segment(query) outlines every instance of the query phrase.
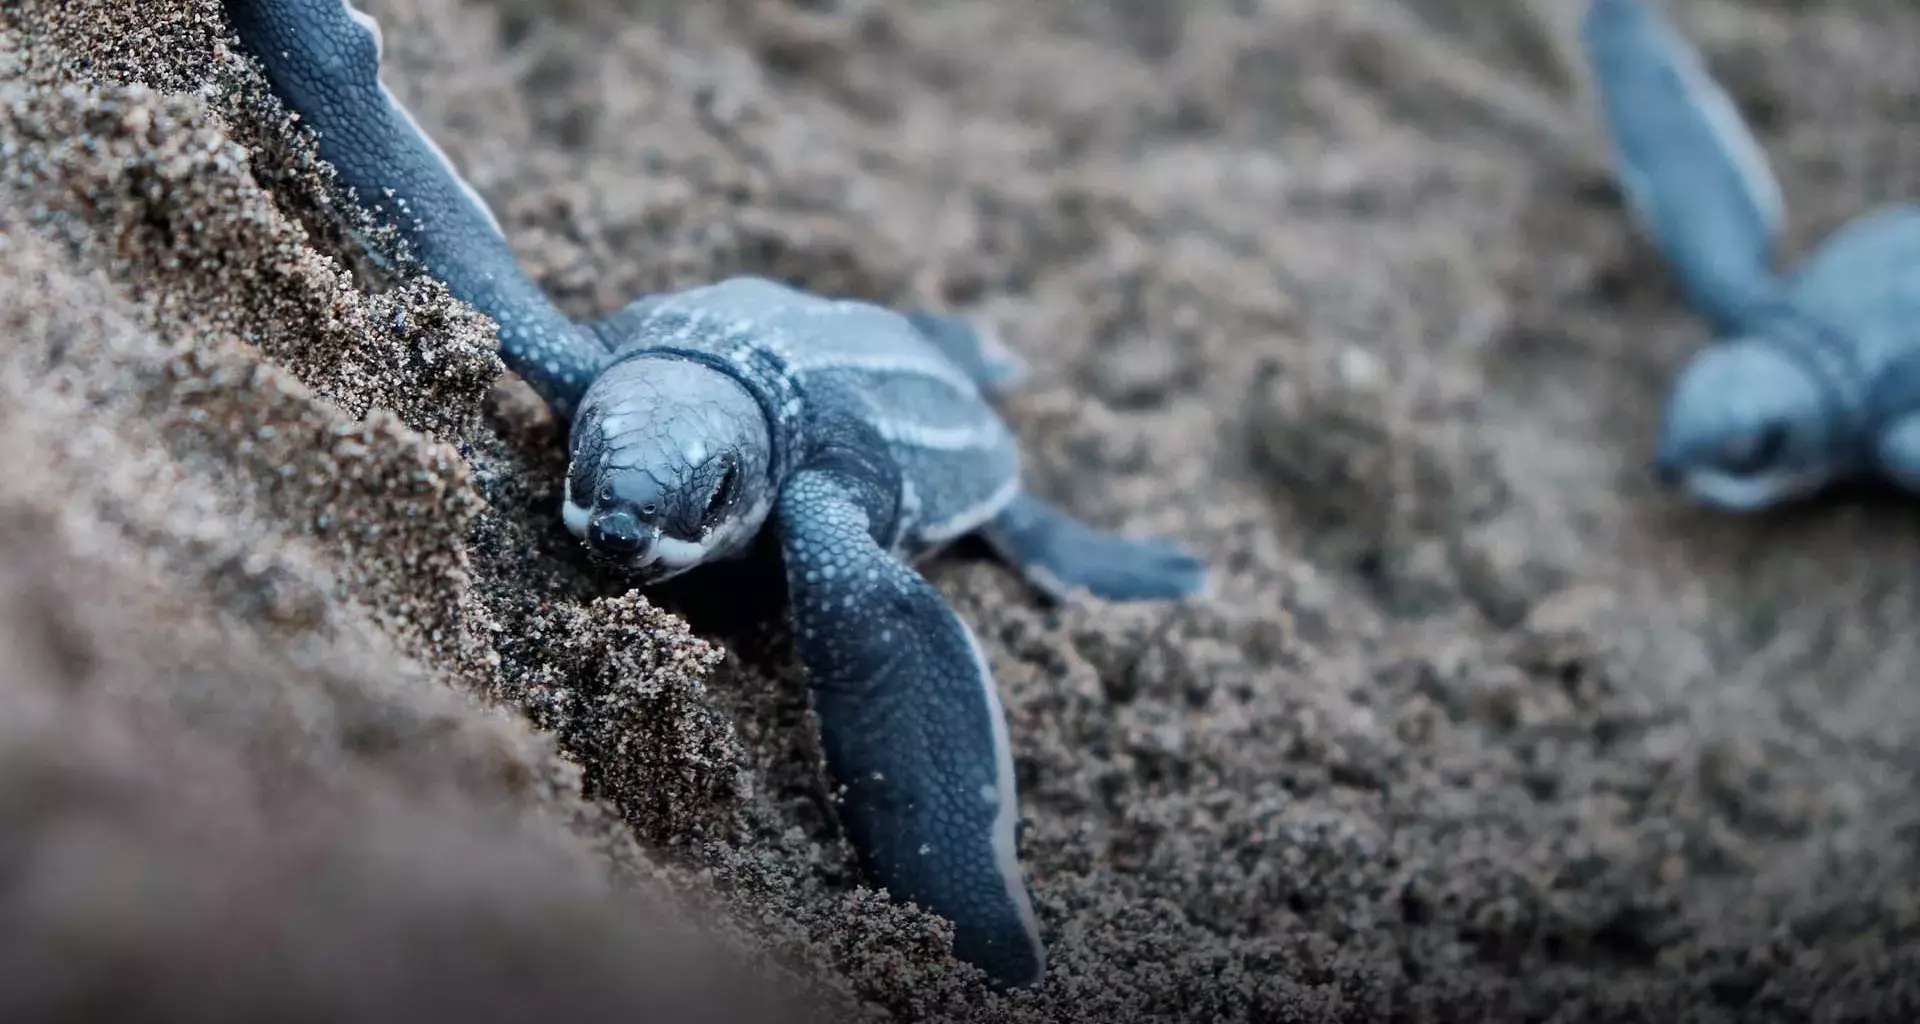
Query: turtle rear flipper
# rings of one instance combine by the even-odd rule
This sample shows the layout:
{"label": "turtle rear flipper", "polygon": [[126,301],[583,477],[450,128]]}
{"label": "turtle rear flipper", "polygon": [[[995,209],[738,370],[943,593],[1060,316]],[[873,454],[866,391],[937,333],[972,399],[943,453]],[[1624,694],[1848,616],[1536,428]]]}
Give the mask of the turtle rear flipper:
{"label": "turtle rear flipper", "polygon": [[954,952],[1004,987],[1036,983],[1044,972],[1044,949],[1016,855],[1017,793],[1006,723],[986,661],[967,627],[927,581],[889,555],[873,536],[862,482],[845,473],[810,469],[796,474],[783,491],[776,510],[788,581],[795,647],[809,679],[828,768],[845,790],[839,815],[868,874],[893,894],[949,919],[955,927]]}
{"label": "turtle rear flipper", "polygon": [[970,377],[984,393],[990,395],[1010,390],[1023,382],[1028,372],[1025,363],[989,329],[963,316],[926,310],[911,310],[903,314],[921,334]]}
{"label": "turtle rear flipper", "polygon": [[1787,280],[1794,306],[1828,322],[1847,325],[1848,334],[1858,339],[1863,356],[1878,363],[1878,353],[1920,350],[1920,201],[1893,204],[1850,221],[1821,241]]}
{"label": "turtle rear flipper", "polygon": [[1695,310],[1725,332],[1738,329],[1746,314],[1773,294],[1776,284],[1771,265],[1783,215],[1780,189],[1759,146],[1730,98],[1709,74],[1698,52],[1653,10],[1638,0],[1591,0],[1579,29],[1624,193],[1646,230],[1652,235]]}
{"label": "turtle rear flipper", "polygon": [[1182,546],[1161,538],[1131,538],[1101,530],[1049,506],[1030,494],[1022,493],[978,532],[988,544],[1038,589],[1056,601],[1067,601],[1081,591],[1107,601],[1148,601],[1176,599],[1204,591],[1208,576],[1206,564]]}
{"label": "turtle rear flipper", "polygon": [[496,321],[502,360],[536,389],[562,416],[568,416],[607,358],[604,349],[561,315],[518,264],[485,203],[380,81],[381,40],[375,21],[343,0],[227,0],[225,10],[237,36],[263,67],[274,93],[319,134],[319,155],[334,167],[341,183],[354,189],[358,201],[408,239],[421,263],[456,296]]}

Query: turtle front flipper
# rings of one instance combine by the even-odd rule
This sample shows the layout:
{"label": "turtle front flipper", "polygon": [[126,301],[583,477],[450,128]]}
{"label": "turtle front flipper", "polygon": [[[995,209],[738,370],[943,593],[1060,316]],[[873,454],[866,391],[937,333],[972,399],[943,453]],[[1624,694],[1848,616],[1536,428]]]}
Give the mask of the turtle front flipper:
{"label": "turtle front flipper", "polygon": [[1035,984],[1044,972],[1044,951],[1016,853],[1017,797],[1006,724],[985,659],[967,627],[929,583],[889,555],[873,537],[862,483],[835,472],[805,470],[787,484],[776,508],[790,594],[794,644],[808,675],[828,768],[845,790],[839,814],[867,874],[891,893],[953,921],[956,956],[981,968],[1000,986]]}
{"label": "turtle front flipper", "polygon": [[1152,601],[1177,599],[1204,591],[1209,576],[1206,564],[1181,545],[1163,538],[1130,538],[1095,528],[1023,492],[978,532],[984,540],[1035,587],[1054,600],[1065,602],[1081,591],[1107,601]]}
{"label": "turtle front flipper", "polygon": [[[1920,351],[1920,240],[1920,202],[1908,201],[1887,206],[1856,218],[1834,231],[1818,244],[1788,279],[1794,306],[1831,323],[1846,324],[1862,356],[1881,363],[1877,353],[1904,353]],[[1920,385],[1909,384],[1911,356],[1901,362],[1901,393],[1909,396],[1920,390]]]}
{"label": "turtle front flipper", "polygon": [[454,294],[497,322],[501,355],[508,367],[525,378],[563,416],[570,417],[579,398],[607,358],[603,347],[574,328],[519,266],[487,205],[379,80],[381,40],[374,20],[342,0],[226,0],[226,13],[239,39],[260,63],[275,94],[319,134],[319,153],[365,205],[408,239],[422,264]]}
{"label": "turtle front flipper", "polygon": [[1745,315],[1772,294],[1776,284],[1770,265],[1783,214],[1780,189],[1754,137],[1725,91],[1711,78],[1696,50],[1642,0],[1590,0],[1580,30],[1622,187],[1638,218],[1662,251],[1695,310],[1725,332],[1738,329]]}
{"label": "turtle front flipper", "polygon": [[926,310],[911,310],[902,314],[920,333],[973,380],[983,393],[990,395],[1007,391],[1023,383],[1028,372],[1025,363],[991,330],[963,316]]}

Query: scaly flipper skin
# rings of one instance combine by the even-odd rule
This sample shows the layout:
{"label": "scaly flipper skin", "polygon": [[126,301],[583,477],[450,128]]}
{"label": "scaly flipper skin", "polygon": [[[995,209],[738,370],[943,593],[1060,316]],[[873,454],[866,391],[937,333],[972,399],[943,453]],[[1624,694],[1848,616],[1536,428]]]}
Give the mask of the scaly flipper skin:
{"label": "scaly flipper skin", "polygon": [[1780,189],[1759,147],[1728,95],[1708,74],[1697,51],[1641,0],[1591,0],[1580,29],[1623,188],[1638,218],[1654,238],[1694,308],[1723,332],[1739,330],[1748,314],[1778,288],[1770,267],[1783,213]]}
{"label": "scaly flipper skin", "polygon": [[890,556],[873,534],[879,485],[840,471],[804,469],[785,487],[775,512],[784,552],[796,649],[807,670],[829,768],[847,789],[839,812],[867,873],[892,892],[955,922],[955,953],[1005,987],[1036,983],[1044,973],[1044,952],[1016,852],[1017,797],[1006,724],[988,667],[972,634],[928,582]]}
{"label": "scaly flipper skin", "polygon": [[1035,587],[1056,601],[1066,602],[1083,592],[1108,601],[1152,601],[1177,599],[1202,592],[1208,583],[1207,565],[1175,542],[1158,538],[1130,538],[1097,529],[1023,492],[979,531],[982,537]]}
{"label": "scaly flipper skin", "polygon": [[1085,589],[1116,600],[1182,596],[1202,586],[1204,568],[1172,544],[1106,535],[1020,495],[1018,441],[983,396],[1017,382],[1021,364],[983,329],[957,316],[923,311],[900,314],[859,300],[826,298],[770,279],[740,277],[644,298],[587,325],[569,324],[518,266],[484,204],[379,83],[379,35],[371,20],[338,0],[228,0],[228,16],[285,103],[319,131],[321,153],[355,194],[407,236],[432,274],[499,323],[503,355],[571,425],[561,518],[594,560],[644,587],[746,552],[769,526],[783,545],[797,652],[808,670],[829,768],[847,792],[840,817],[872,880],[955,923],[955,953],[1005,988],[1041,982],[1046,956],[1016,853],[1018,806],[1007,726],[986,661],[968,629],[909,562],[986,525],[1000,550],[1060,597]]}
{"label": "scaly flipper skin", "polygon": [[373,213],[384,217],[409,240],[423,264],[457,296],[498,322],[502,361],[527,381],[563,417],[570,417],[585,389],[608,358],[604,348],[577,330],[522,271],[486,205],[379,81],[380,41],[376,24],[343,0],[226,0],[227,16],[244,45],[263,65],[274,92],[319,135],[319,153]]}
{"label": "scaly flipper skin", "polygon": [[971,377],[985,394],[998,394],[1015,388],[1025,381],[1028,371],[1023,361],[989,330],[968,319],[957,315],[914,309],[903,314],[918,331],[941,350],[943,354]]}

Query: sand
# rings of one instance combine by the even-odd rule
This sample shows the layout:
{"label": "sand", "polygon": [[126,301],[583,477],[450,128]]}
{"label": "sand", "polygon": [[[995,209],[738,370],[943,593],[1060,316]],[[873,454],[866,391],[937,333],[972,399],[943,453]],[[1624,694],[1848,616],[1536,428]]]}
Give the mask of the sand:
{"label": "sand", "polygon": [[[836,826],[802,679],[785,646],[779,579],[764,557],[639,594],[592,572],[557,520],[564,434],[494,356],[491,324],[431,282],[372,267],[325,170],[203,0],[26,0],[0,11],[0,926],[0,1020],[448,1019],[1150,1021],[1911,1021],[1920,1011],[1920,691],[1920,514],[1871,493],[1743,520],[1687,507],[1652,485],[1646,453],[1670,373],[1705,338],[1607,184],[1563,5],[1484,0],[626,2],[610,0],[368,0],[386,30],[389,83],[496,209],[519,256],[571,316],[599,314],[645,292],[750,271],[888,303],[941,303],[986,318],[1034,368],[1029,387],[1005,403],[1037,489],[1104,526],[1184,537],[1220,567],[1216,594],[1172,607],[1047,606],[969,544],[927,568],[983,640],[1007,707],[1027,816],[1022,847],[1053,959],[1043,988],[1003,998],[945,955],[946,925],[864,887]],[[1871,206],[1920,194],[1920,11],[1901,1],[1676,0],[1671,6],[1757,123],[1790,200],[1790,255]]]}

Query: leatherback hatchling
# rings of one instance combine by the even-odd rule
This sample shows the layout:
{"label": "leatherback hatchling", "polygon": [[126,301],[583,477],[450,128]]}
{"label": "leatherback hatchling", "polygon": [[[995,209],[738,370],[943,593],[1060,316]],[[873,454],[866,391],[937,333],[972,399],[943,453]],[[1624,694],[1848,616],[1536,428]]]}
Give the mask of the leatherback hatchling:
{"label": "leatherback hatchling", "polygon": [[1877,476],[1910,491],[1920,491],[1920,204],[1899,204],[1857,219],[1828,237],[1793,274],[1779,276],[1772,266],[1785,207],[1764,155],[1728,95],[1709,75],[1699,54],[1655,11],[1637,0],[1590,0],[1580,30],[1624,192],[1637,217],[1664,255],[1692,307],[1710,322],[1719,338],[1682,367],[1669,398],[1654,459],[1659,476],[1697,501],[1731,511],[1752,511],[1807,496],[1837,482]]}
{"label": "leatherback hatchling", "polygon": [[866,872],[881,886],[954,922],[956,953],[1003,986],[1036,983],[1044,972],[1044,948],[1016,854],[1017,792],[1005,720],[982,649],[938,592],[909,565],[958,537],[976,533],[1042,591],[1059,599],[1082,592],[1110,600],[1174,599],[1203,589],[1206,567],[1172,541],[1122,538],[1071,519],[1022,489],[1017,442],[986,399],[1019,376],[1018,364],[984,332],[957,316],[925,311],[904,314],[864,302],[820,297],[768,279],[745,277],[641,299],[597,323],[570,324],[517,264],[487,206],[380,83],[378,26],[343,0],[227,0],[230,21],[281,99],[318,133],[319,151],[356,195],[403,234],[425,266],[456,295],[497,321],[501,357],[572,425],[563,519],[598,561],[616,563],[644,586],[743,551],[765,526],[775,531],[784,561],[794,642],[807,672],[828,769],[845,791],[839,815]]}

